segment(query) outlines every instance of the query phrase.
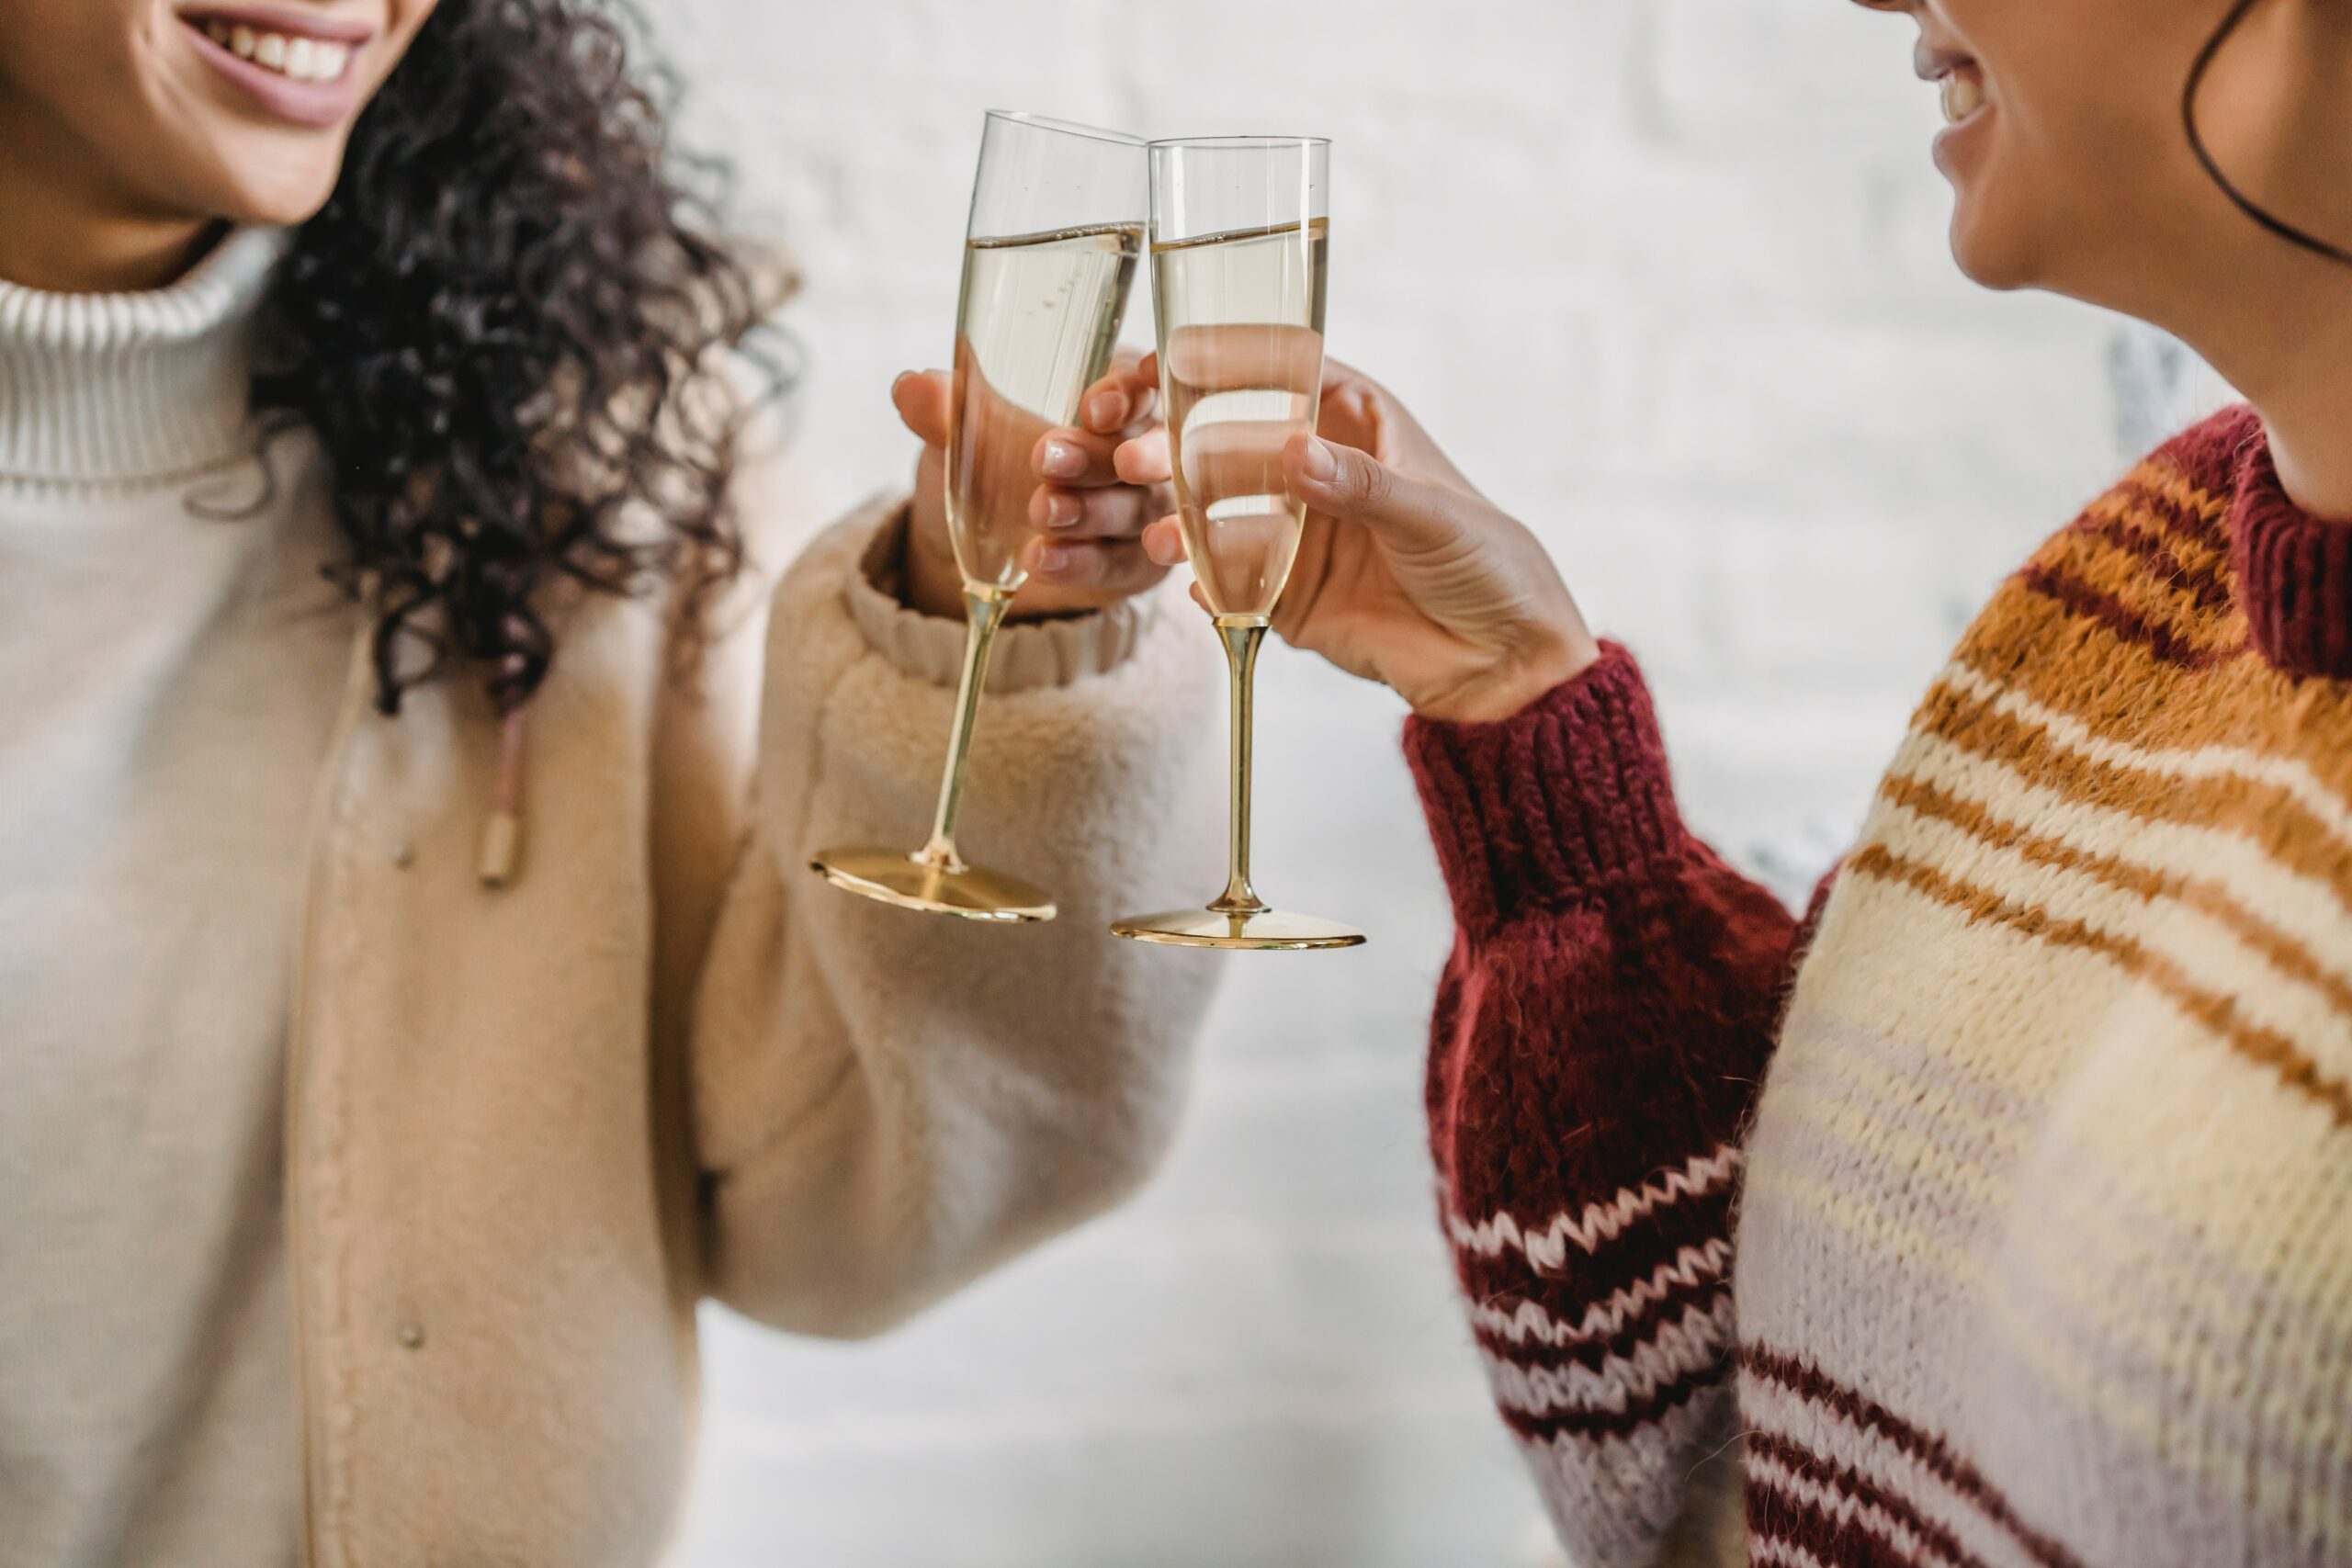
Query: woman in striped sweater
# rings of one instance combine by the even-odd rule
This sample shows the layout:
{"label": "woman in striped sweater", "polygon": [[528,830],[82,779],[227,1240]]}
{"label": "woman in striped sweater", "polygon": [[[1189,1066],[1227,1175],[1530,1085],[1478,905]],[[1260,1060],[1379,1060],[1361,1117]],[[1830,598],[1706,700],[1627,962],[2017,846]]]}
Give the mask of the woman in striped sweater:
{"label": "woman in striped sweater", "polygon": [[[2045,544],[1988,605],[1927,694],[1856,844],[1801,923],[1696,840],[1679,815],[1649,696],[1629,653],[1594,639],[1531,536],[1476,493],[1380,388],[1335,369],[1320,434],[1287,452],[1292,484],[1318,508],[1278,624],[1293,641],[1396,687],[1418,711],[1406,739],[1460,920],[1436,1015],[1427,1094],[1446,1223],[1493,1387],[1579,1568],[1678,1562],[1987,1568],[2342,1568],[2352,1563],[2352,6],[2312,0],[1883,0],[1920,25],[1919,73],[1942,85],[1961,265],[1992,287],[2041,286],[2133,312],[2183,335],[2255,400],[2169,442]],[[1121,455],[1129,479],[1152,478],[1161,453],[1139,443]]]}

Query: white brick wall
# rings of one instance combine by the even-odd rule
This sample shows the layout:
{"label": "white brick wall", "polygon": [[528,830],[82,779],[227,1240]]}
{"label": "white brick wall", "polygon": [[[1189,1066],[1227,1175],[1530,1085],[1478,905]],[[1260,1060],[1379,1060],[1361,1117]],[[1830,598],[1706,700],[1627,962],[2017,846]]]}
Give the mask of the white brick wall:
{"label": "white brick wall", "polygon": [[[1948,198],[1926,160],[1933,99],[1909,74],[1905,28],[1826,0],[668,0],[662,26],[696,92],[695,134],[742,161],[744,217],[797,243],[813,288],[797,321],[814,363],[806,435],[837,501],[899,480],[910,457],[884,397],[893,372],[944,356],[978,112],[1006,106],[1148,130],[1298,130],[1335,137],[1331,347],[1405,394],[1485,489],[1543,530],[1597,623],[1639,648],[1660,690],[1690,812],[1727,846],[1781,843],[1786,882],[1852,822],[1926,678],[1991,583],[2116,468],[2109,319],[2049,299],[1985,298],[1956,276],[1941,242]],[[1498,1568],[1544,1561],[1532,1503],[1487,1409],[1431,1226],[1417,1098],[1423,1012],[1448,932],[1436,877],[1393,739],[1400,709],[1387,695],[1277,650],[1265,665],[1261,880],[1279,898],[1367,924],[1375,945],[1355,955],[1236,960],[1208,1043],[1198,1109],[1173,1167],[1143,1200],[880,1344],[847,1348],[790,1343],[712,1319],[705,1462],[685,1559],[695,1568],[1112,1568],[1119,1564]]]}

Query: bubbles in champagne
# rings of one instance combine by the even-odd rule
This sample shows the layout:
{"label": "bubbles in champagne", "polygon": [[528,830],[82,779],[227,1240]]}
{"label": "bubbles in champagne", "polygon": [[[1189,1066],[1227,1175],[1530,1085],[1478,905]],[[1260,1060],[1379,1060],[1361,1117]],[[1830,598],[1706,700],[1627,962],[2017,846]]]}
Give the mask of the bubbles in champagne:
{"label": "bubbles in champagne", "polygon": [[1037,484],[1032,460],[1035,445],[1047,429],[1073,423],[1081,394],[1109,367],[1143,240],[1138,226],[1109,226],[967,243],[962,284],[951,408],[946,509],[957,560],[967,583],[1011,591],[1025,578],[1019,556],[1031,533],[1028,506]]}
{"label": "bubbles in champagne", "polygon": [[1161,324],[1161,367],[1181,519],[1193,571],[1213,611],[1221,615],[1269,615],[1287,581],[1303,525],[1305,507],[1289,494],[1283,472],[1283,447],[1295,434],[1314,429],[1319,400],[1329,223],[1317,220],[1163,243],[1153,247],[1155,299]]}

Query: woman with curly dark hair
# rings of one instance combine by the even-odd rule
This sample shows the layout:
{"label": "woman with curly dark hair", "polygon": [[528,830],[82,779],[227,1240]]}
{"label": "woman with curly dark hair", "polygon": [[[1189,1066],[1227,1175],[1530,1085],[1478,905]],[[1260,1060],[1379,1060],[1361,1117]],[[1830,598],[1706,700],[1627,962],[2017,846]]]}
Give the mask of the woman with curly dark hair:
{"label": "woman with curly dark hair", "polygon": [[1120,1193],[1166,1145],[1205,978],[1098,939],[1102,917],[1167,891],[1204,852],[1214,682],[1136,539],[1153,498],[1111,475],[1113,446],[1148,425],[1151,392],[1126,367],[1091,392],[1088,425],[1038,442],[1036,586],[1004,643],[967,818],[972,840],[1062,893],[1065,919],[1022,934],[930,920],[834,895],[801,868],[818,842],[909,836],[926,817],[961,639],[937,485],[945,390],[936,376],[902,378],[893,397],[927,447],[915,491],[820,529],[772,413],[782,378],[754,342],[774,275],[716,241],[624,22],[590,0],[0,0],[0,1564],[645,1564],[661,1551],[689,1450],[698,1300],[817,1335],[870,1334]]}

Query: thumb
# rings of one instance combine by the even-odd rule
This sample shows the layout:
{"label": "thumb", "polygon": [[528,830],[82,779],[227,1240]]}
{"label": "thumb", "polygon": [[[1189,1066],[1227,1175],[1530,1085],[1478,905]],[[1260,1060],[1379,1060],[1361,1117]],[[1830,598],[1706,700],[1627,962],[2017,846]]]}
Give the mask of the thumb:
{"label": "thumb", "polygon": [[943,446],[946,445],[950,392],[948,373],[935,370],[924,372],[905,372],[891,385],[892,401],[907,428],[927,446]]}
{"label": "thumb", "polygon": [[1283,453],[1285,476],[1293,494],[1314,509],[1368,526],[1385,545],[1414,553],[1439,548],[1456,540],[1464,530],[1461,495],[1442,484],[1390,468],[1363,451],[1302,433],[1290,439]]}

